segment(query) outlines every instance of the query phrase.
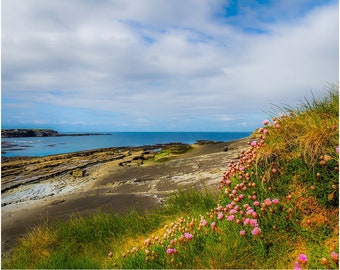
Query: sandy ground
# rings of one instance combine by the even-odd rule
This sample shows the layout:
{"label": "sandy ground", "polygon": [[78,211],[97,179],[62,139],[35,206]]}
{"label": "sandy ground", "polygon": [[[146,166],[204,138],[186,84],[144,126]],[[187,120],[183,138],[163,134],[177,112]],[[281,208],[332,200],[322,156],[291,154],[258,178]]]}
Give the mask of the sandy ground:
{"label": "sandy ground", "polygon": [[[118,166],[118,161],[107,162],[86,168],[86,177],[73,177],[66,173],[37,183],[23,185],[2,193],[1,222],[1,244],[2,254],[10,251],[14,244],[16,239],[22,237],[30,228],[45,222],[52,224],[57,220],[69,218],[73,214],[85,214],[100,211],[112,211],[120,213],[132,208],[146,209],[162,205],[167,196],[179,189],[207,187],[217,188],[219,182],[230,160],[237,158],[240,151],[247,148],[248,138],[230,143],[221,143],[201,145],[195,145],[193,150],[181,155],[173,160],[161,163],[147,163],[141,166],[125,167]],[[224,151],[227,145],[229,151]]]}

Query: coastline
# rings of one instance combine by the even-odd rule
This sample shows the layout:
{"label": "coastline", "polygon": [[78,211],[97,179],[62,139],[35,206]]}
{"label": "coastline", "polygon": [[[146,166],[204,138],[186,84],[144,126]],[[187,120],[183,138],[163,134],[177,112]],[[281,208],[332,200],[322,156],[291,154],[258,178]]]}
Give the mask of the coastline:
{"label": "coastline", "polygon": [[[248,147],[249,137],[235,141],[206,144],[193,144],[191,150],[165,162],[147,162],[148,156],[154,154],[150,148],[159,149],[159,145],[119,149],[102,149],[38,158],[9,158],[18,161],[26,168],[22,173],[30,173],[31,177],[24,176],[25,182],[14,182],[8,179],[8,175],[14,179],[18,179],[18,172],[10,171],[10,167],[6,167],[6,161],[2,163],[2,172],[4,176],[2,190],[2,252],[9,252],[16,239],[24,234],[26,230],[47,220],[51,224],[60,219],[67,219],[74,213],[85,214],[101,211],[111,211],[121,213],[131,208],[146,209],[162,205],[167,196],[179,189],[210,187],[215,188],[223,174],[229,161],[236,158],[240,151]],[[28,166],[25,162],[34,160],[37,169]],[[41,159],[45,159],[47,175],[42,168]],[[56,168],[63,168],[62,172],[57,173]]]}

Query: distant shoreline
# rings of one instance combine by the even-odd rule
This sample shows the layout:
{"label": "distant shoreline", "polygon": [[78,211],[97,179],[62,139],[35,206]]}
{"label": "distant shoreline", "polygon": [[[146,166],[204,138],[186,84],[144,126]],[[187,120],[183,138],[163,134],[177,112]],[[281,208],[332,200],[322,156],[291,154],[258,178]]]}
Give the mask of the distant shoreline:
{"label": "distant shoreline", "polygon": [[50,129],[2,129],[1,132],[1,137],[4,138],[17,138],[28,137],[26,138],[33,137],[52,137],[71,136],[88,136],[107,135],[111,135],[108,133],[60,133],[57,131]]}
{"label": "distant shoreline", "polygon": [[[39,157],[48,156],[56,154],[63,154],[88,150],[115,147],[135,147],[147,145],[166,144],[173,142],[178,142],[186,144],[214,142],[228,142],[247,137],[252,133],[248,132],[104,132],[97,132],[93,134],[105,135],[103,136],[91,136],[92,133],[83,133],[72,132],[64,134],[59,134],[60,136],[38,136],[30,138],[26,137],[16,137],[2,138],[1,149],[2,157],[29,156]],[[74,134],[79,134],[84,136],[77,136]]]}

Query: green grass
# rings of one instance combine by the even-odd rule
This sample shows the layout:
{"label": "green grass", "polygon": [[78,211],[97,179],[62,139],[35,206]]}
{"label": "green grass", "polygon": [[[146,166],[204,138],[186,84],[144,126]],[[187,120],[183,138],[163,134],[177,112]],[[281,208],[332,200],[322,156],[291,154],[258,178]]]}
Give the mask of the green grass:
{"label": "green grass", "polygon": [[156,153],[153,159],[153,161],[159,162],[163,162],[168,161],[172,159],[193,149],[191,145],[183,144],[176,144],[172,145],[168,145],[163,148],[160,152]]}
{"label": "green grass", "polygon": [[[247,151],[240,153],[239,160],[229,163],[222,177],[219,196],[215,196],[208,192],[188,191],[180,191],[170,198],[164,207],[144,212],[132,211],[123,215],[97,213],[86,217],[74,216],[67,222],[62,222],[52,227],[45,224],[30,232],[28,236],[20,240],[11,257],[3,261],[3,267],[8,268],[188,268],[269,268],[274,269],[293,268],[298,259],[299,254],[306,254],[309,261],[305,264],[300,263],[301,268],[325,269],[338,268],[338,262],[330,257],[333,250],[338,253],[339,237],[339,198],[339,159],[336,149],[339,145],[338,112],[338,86],[332,85],[325,99],[306,101],[297,109],[286,108],[283,116],[276,116],[266,125],[255,132],[255,138]],[[168,255],[167,251],[176,249],[175,253]]]}
{"label": "green grass", "polygon": [[123,215],[103,213],[98,213],[87,216],[81,216],[75,215],[71,217],[69,221],[62,221],[52,227],[47,223],[42,224],[33,230],[24,238],[19,240],[11,258],[2,260],[4,268],[52,268],[56,269],[71,268],[101,268],[110,250],[120,253],[124,252],[126,246],[133,240],[144,241],[144,236],[150,234],[155,231],[166,222],[188,213],[196,213],[210,210],[215,205],[216,195],[213,195],[207,191],[202,193],[193,190],[188,191],[179,191],[167,200],[167,204],[161,208],[143,212],[134,210]]}

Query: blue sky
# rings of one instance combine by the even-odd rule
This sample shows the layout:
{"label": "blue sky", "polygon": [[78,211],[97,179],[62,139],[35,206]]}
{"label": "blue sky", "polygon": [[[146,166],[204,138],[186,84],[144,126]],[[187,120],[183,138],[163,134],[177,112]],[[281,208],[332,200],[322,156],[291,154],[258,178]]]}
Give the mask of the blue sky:
{"label": "blue sky", "polygon": [[259,126],[277,104],[295,106],[306,97],[325,95],[327,83],[339,83],[339,13],[338,0],[249,0],[245,1],[227,0],[173,0],[169,1],[149,0],[60,0],[56,1],[36,0],[2,0],[2,59],[1,128],[51,128],[61,131],[252,131]]}

